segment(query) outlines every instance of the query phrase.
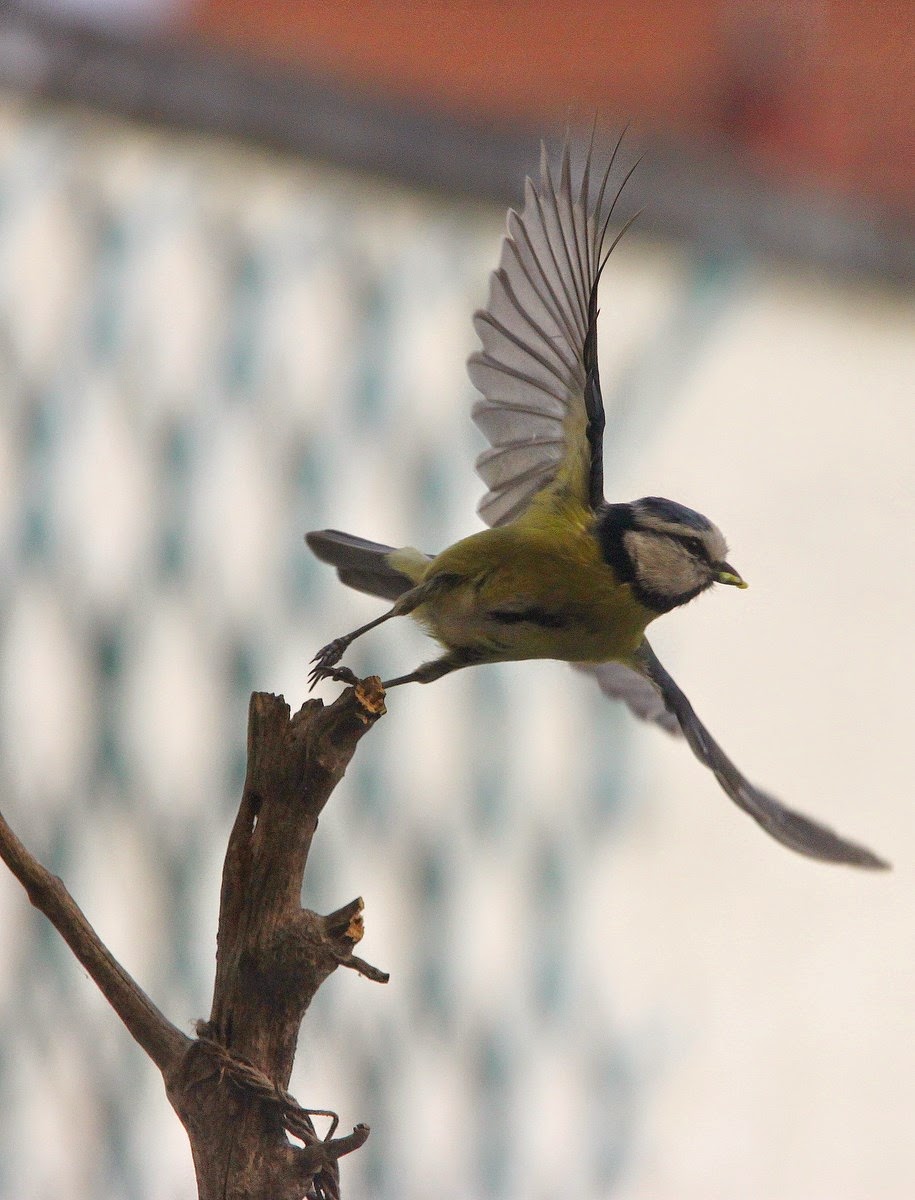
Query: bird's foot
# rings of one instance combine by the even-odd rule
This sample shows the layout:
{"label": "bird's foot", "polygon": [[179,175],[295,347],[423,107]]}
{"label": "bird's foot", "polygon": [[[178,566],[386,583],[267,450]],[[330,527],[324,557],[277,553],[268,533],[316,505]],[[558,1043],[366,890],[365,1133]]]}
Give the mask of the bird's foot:
{"label": "bird's foot", "polygon": [[317,683],[323,680],[328,679],[352,686],[358,682],[358,678],[353,671],[343,665],[326,665],[319,663],[310,670],[308,678],[309,691],[313,690]]}
{"label": "bird's foot", "polygon": [[343,638],[338,638],[325,645],[312,660],[313,665],[308,677],[310,691],[320,680],[329,679],[351,685],[357,683],[357,676],[348,668],[337,665],[349,642]]}

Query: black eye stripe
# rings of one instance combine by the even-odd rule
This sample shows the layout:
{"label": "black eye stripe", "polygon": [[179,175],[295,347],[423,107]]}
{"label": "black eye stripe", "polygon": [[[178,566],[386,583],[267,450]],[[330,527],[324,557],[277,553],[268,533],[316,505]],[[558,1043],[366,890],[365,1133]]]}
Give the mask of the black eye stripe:
{"label": "black eye stripe", "polygon": [[704,542],[698,537],[687,535],[680,535],[678,540],[693,554],[707,562],[710,561],[708,550]]}

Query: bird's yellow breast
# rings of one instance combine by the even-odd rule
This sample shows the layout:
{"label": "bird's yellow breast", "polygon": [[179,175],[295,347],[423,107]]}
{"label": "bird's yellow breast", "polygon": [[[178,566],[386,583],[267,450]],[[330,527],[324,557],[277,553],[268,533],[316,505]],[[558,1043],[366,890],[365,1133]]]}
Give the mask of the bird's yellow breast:
{"label": "bird's yellow breast", "polygon": [[641,641],[647,624],[655,614],[636,600],[629,585],[620,583],[601,555],[597,541],[590,531],[590,514],[582,508],[571,512],[537,512],[510,525],[484,531],[457,542],[430,562],[422,582],[438,580],[441,585],[413,616],[447,649],[469,649],[480,655],[480,661],[506,661],[536,658],[597,662],[629,659]]}

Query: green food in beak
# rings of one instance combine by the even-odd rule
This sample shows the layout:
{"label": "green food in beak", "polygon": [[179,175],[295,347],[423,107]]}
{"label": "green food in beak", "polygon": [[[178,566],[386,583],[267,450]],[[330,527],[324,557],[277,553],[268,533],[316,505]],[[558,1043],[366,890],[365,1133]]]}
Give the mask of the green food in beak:
{"label": "green food in beak", "polygon": [[717,564],[716,581],[722,584],[735,586],[741,589],[745,589],[749,586],[736,571],[727,562]]}

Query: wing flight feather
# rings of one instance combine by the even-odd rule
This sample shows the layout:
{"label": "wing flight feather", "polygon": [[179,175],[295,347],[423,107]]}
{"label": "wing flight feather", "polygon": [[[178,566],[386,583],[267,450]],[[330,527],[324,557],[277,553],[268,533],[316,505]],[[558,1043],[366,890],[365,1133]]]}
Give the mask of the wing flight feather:
{"label": "wing flight feather", "polygon": [[636,667],[654,684],[667,707],[679,724],[688,744],[699,761],[710,769],[727,795],[771,836],[794,851],[812,858],[870,869],[886,869],[889,864],[865,847],[845,839],[826,826],[788,808],[750,783],[727,756],[698,717],[688,699],[660,662],[648,643],[644,640],[638,655]]}
{"label": "wing flight feather", "polygon": [[604,694],[625,704],[635,716],[659,726],[672,735],[681,735],[680,725],[673,713],[668,709],[656,685],[642,674],[620,662],[596,663],[575,663],[574,667],[595,679]]}
{"label": "wing flight feather", "polygon": [[593,200],[591,192],[593,138],[577,192],[573,189],[570,144],[565,143],[555,181],[542,147],[539,182],[526,181],[523,210],[510,211],[498,269],[492,273],[487,306],[473,318],[482,348],[469,359],[468,373],[483,397],[475,404],[472,416],[492,446],[478,458],[477,469],[489,489],[480,505],[480,514],[489,525],[500,525],[522,514],[536,494],[552,489],[567,489],[584,506],[596,507],[603,500],[599,445],[604,421],[595,353],[596,288],[605,259],[603,242],[619,189],[607,204],[608,182],[620,142],[613,151]]}

